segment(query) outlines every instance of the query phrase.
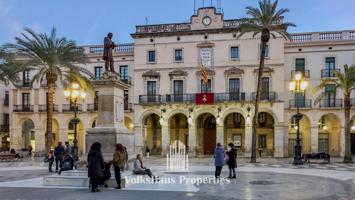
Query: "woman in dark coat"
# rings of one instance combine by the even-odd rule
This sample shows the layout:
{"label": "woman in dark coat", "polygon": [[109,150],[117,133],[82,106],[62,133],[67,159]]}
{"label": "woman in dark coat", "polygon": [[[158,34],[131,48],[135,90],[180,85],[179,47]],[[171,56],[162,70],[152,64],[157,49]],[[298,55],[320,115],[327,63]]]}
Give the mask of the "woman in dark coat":
{"label": "woman in dark coat", "polygon": [[237,166],[237,162],[236,160],[237,156],[237,152],[235,148],[233,143],[229,143],[228,145],[229,149],[226,153],[227,153],[228,157],[229,176],[229,178],[234,179],[236,178],[235,169]]}
{"label": "woman in dark coat", "polygon": [[91,184],[92,188],[91,187],[91,192],[99,192],[100,190],[98,188],[99,181],[103,178],[103,171],[105,166],[104,164],[104,160],[101,151],[101,144],[97,142],[96,142],[94,143],[93,143],[88,154],[87,162],[88,164],[88,176],[90,179]]}

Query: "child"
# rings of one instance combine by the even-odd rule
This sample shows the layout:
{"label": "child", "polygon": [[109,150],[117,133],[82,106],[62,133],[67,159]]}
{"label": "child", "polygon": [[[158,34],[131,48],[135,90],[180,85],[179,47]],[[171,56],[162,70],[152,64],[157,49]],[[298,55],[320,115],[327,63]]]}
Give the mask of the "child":
{"label": "child", "polygon": [[52,170],[52,166],[54,162],[54,154],[53,150],[50,150],[50,152],[48,154],[49,170],[49,172],[54,172]]}

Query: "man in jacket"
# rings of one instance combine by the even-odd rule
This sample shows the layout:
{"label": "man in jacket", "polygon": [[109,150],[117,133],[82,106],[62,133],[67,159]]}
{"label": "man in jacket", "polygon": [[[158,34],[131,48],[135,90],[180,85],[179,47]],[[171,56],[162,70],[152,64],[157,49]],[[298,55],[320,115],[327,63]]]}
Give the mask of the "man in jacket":
{"label": "man in jacket", "polygon": [[125,168],[124,167],[126,162],[126,157],[124,149],[122,145],[123,144],[117,144],[116,147],[116,149],[113,155],[113,159],[111,162],[113,165],[115,174],[115,178],[117,183],[117,185],[116,189],[121,189],[121,173],[120,175],[121,169]]}
{"label": "man in jacket", "polygon": [[54,172],[58,173],[58,169],[60,163],[61,164],[63,160],[65,150],[63,146],[62,147],[62,142],[58,142],[57,146],[54,150],[55,161],[56,165],[56,171]]}

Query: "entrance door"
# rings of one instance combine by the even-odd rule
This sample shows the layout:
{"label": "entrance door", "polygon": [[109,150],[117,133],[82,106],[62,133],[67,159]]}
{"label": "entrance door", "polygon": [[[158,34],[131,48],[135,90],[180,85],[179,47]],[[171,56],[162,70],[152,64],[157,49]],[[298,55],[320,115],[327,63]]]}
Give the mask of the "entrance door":
{"label": "entrance door", "polygon": [[351,135],[351,152],[354,156],[355,152],[355,135],[353,132]]}
{"label": "entrance door", "polygon": [[214,117],[212,116],[210,116],[206,118],[204,122],[204,153],[205,155],[209,155],[214,154],[214,150],[216,145],[216,122]]}
{"label": "entrance door", "polygon": [[329,153],[329,139],[328,134],[319,134],[318,147],[318,151],[320,152],[324,152]]}
{"label": "entrance door", "polygon": [[296,142],[294,138],[289,138],[288,151],[288,156],[290,157],[294,157],[295,153],[295,146]]}
{"label": "entrance door", "polygon": [[214,154],[214,150],[216,145],[216,129],[210,128],[205,128],[204,133],[204,154],[206,155],[210,155]]}

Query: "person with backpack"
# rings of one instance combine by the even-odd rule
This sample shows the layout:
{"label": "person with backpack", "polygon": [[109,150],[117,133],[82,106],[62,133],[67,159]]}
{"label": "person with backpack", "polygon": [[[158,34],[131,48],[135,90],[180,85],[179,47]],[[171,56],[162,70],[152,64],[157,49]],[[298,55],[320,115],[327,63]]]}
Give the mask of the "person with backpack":
{"label": "person with backpack", "polygon": [[111,162],[113,165],[115,174],[115,178],[117,183],[117,187],[114,188],[118,189],[121,189],[121,170],[125,167],[126,159],[126,154],[123,146],[121,145],[123,144],[116,144],[116,149],[113,155],[113,159]]}
{"label": "person with backpack", "polygon": [[59,165],[62,163],[64,155],[65,150],[63,146],[62,147],[62,142],[58,142],[57,146],[54,150],[55,161],[56,167],[56,171],[54,172],[58,173]]}
{"label": "person with backpack", "polygon": [[236,160],[237,156],[237,152],[235,147],[233,143],[229,143],[228,146],[228,151],[226,153],[228,156],[228,163],[229,173],[229,177],[227,178],[234,179],[236,178],[235,168],[237,167],[237,162]]}

